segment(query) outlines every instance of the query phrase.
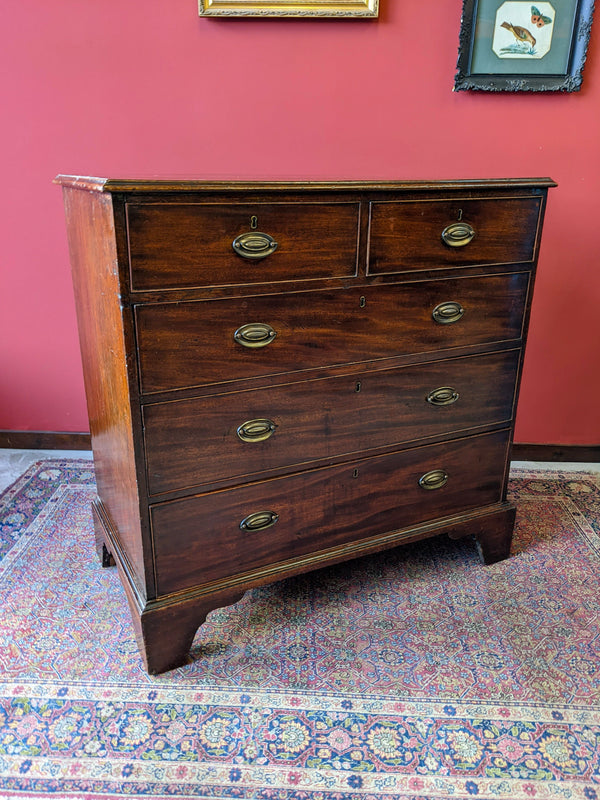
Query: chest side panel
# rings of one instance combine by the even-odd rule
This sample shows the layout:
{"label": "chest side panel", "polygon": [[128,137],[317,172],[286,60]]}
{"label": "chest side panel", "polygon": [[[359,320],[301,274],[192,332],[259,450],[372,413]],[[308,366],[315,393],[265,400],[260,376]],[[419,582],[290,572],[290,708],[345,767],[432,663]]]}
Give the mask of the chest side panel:
{"label": "chest side panel", "polygon": [[132,421],[132,404],[126,365],[127,357],[117,260],[112,202],[111,197],[76,190],[64,189],[67,226],[89,419],[98,492],[124,553],[138,591],[145,595],[145,561],[142,540],[136,460]]}

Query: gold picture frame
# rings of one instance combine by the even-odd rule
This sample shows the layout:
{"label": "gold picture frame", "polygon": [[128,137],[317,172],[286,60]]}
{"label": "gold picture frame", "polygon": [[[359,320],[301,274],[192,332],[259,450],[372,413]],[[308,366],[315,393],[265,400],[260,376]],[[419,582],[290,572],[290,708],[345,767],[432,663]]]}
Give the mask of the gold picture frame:
{"label": "gold picture frame", "polygon": [[243,17],[316,17],[329,18],[333,17],[352,18],[374,18],[378,16],[379,7],[379,0],[199,0],[199,15],[207,17],[212,16]]}

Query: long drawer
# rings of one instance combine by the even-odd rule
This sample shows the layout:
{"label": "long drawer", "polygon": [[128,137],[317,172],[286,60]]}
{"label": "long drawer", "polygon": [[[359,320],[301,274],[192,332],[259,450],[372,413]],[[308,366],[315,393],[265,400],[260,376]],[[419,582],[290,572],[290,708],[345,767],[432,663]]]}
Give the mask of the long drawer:
{"label": "long drawer", "polygon": [[541,197],[529,198],[436,200],[373,202],[370,208],[370,234],[368,274],[389,274],[415,270],[484,264],[528,263],[533,261],[536,247],[541,205]]}
{"label": "long drawer", "polygon": [[494,504],[501,500],[504,467],[509,439],[508,430],[446,443],[426,446],[390,455],[357,460],[340,466],[311,470],[287,477],[156,505],[151,508],[152,531],[158,594],[166,594],[289,559],[444,517],[473,508]]}
{"label": "long drawer", "polygon": [[228,478],[242,479],[266,471],[438,435],[511,420],[514,400],[513,391],[520,351],[512,350],[479,356],[453,359],[417,366],[280,385],[268,389],[250,390],[194,399],[149,404],[143,407],[144,430],[149,491],[153,494],[192,487]]}
{"label": "long drawer", "polygon": [[128,203],[127,218],[132,291],[231,284],[272,283],[282,281],[355,276],[357,269],[360,204],[356,202],[330,202],[320,203]]}
{"label": "long drawer", "polygon": [[450,350],[457,347],[516,340],[521,337],[529,272],[501,275],[363,287],[354,289],[175,303],[141,304],[135,307],[141,389],[143,393],[166,391],[348,363],[359,363],[407,354]]}

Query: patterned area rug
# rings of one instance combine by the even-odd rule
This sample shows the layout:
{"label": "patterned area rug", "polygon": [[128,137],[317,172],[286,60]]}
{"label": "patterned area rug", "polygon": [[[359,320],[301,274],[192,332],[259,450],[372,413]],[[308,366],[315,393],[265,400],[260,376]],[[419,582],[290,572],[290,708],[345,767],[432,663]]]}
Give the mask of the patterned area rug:
{"label": "patterned area rug", "polygon": [[600,541],[600,481],[586,473],[514,472],[510,491],[520,507],[512,558],[487,568],[480,563],[472,541],[431,540],[248,592],[237,605],[213,612],[195,637],[193,664],[156,678],[143,673],[124,596],[115,569],[101,569],[95,553],[90,507],[95,484],[89,461],[38,462],[0,498],[0,798],[28,798],[240,798],[244,800],[423,800],[476,798],[600,800],[600,611],[598,600]]}

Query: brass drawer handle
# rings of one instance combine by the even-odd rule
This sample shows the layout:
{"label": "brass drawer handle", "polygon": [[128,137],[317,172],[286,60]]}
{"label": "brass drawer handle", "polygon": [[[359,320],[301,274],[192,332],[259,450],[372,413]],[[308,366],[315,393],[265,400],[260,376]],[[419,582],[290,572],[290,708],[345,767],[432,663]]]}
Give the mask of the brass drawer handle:
{"label": "brass drawer handle", "polygon": [[458,302],[452,301],[447,301],[439,304],[433,309],[432,316],[435,322],[442,324],[449,324],[454,323],[461,319],[464,314],[464,309]]}
{"label": "brass drawer handle", "polygon": [[447,226],[442,232],[441,237],[445,244],[451,247],[463,247],[469,244],[473,239],[475,235],[475,230],[472,226],[465,222],[454,222]]}
{"label": "brass drawer handle", "polygon": [[252,260],[258,260],[264,258],[272,253],[277,249],[278,243],[268,234],[257,231],[252,231],[241,234],[233,240],[232,247],[237,254],[244,258]]}
{"label": "brass drawer handle", "polygon": [[279,520],[279,515],[271,511],[262,511],[250,514],[241,521],[239,527],[243,530],[249,532],[253,532],[265,530],[274,525]]}
{"label": "brass drawer handle", "polygon": [[277,334],[275,330],[269,325],[264,323],[247,323],[234,332],[234,340],[241,345],[248,348],[259,348],[264,347],[271,343],[275,338]]}
{"label": "brass drawer handle", "polygon": [[276,424],[271,419],[254,419],[245,422],[237,428],[237,435],[242,442],[259,442],[264,441],[271,437],[276,428]]}
{"label": "brass drawer handle", "polygon": [[444,486],[448,480],[448,475],[443,469],[435,469],[437,470],[432,470],[426,473],[419,479],[418,483],[423,489],[430,490],[435,490]]}
{"label": "brass drawer handle", "polygon": [[459,393],[451,387],[439,387],[428,394],[426,398],[427,402],[435,406],[446,406],[455,403],[459,398]]}

